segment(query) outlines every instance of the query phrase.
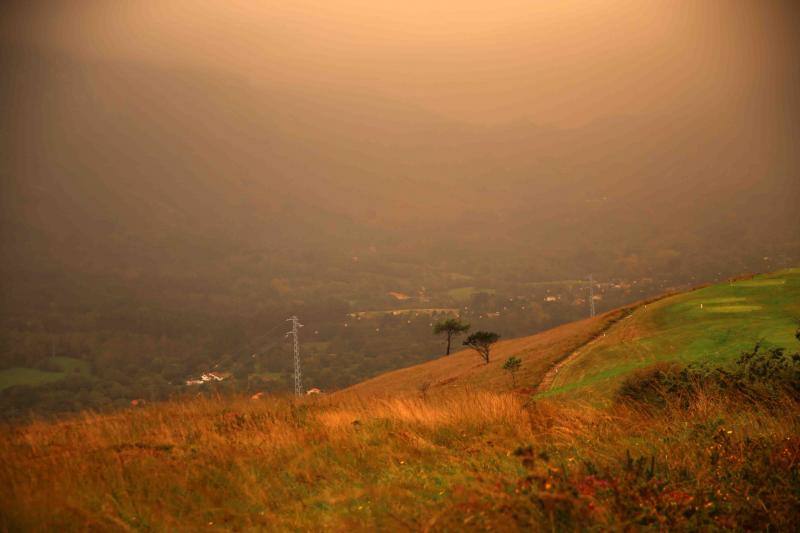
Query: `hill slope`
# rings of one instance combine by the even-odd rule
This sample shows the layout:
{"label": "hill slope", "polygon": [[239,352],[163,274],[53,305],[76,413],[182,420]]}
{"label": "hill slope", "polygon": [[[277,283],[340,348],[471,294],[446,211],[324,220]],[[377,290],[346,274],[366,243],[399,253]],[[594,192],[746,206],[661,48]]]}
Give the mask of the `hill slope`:
{"label": "hill slope", "polygon": [[358,396],[376,396],[401,395],[420,392],[424,389],[430,393],[442,393],[465,387],[486,389],[498,391],[512,389],[511,378],[503,372],[502,365],[508,357],[514,356],[522,360],[522,366],[516,378],[521,387],[535,387],[555,364],[595,338],[618,321],[633,311],[634,307],[624,307],[593,318],[566,324],[532,336],[500,341],[492,348],[490,364],[485,364],[473,350],[465,349],[432,361],[386,373],[348,388],[338,394],[354,394]]}
{"label": "hill slope", "polygon": [[[337,395],[301,398],[196,398],[137,407],[104,415],[88,413],[65,420],[4,427],[0,435],[0,481],[8,497],[0,499],[0,530],[198,531],[205,530],[333,531],[417,530],[422,531],[483,530],[521,531],[622,530],[656,527],[678,531],[729,529],[790,529],[800,518],[800,421],[797,397],[780,397],[768,404],[754,403],[732,393],[705,394],[694,402],[661,410],[616,397],[612,408],[565,400],[565,391],[614,390],[610,385],[627,370],[654,358],[692,360],[706,354],[724,362],[758,337],[775,344],[790,339],[798,309],[799,270],[792,270],[672,296],[499,345],[489,366],[467,352],[380,376]],[[522,357],[525,386],[553,377],[552,397],[530,402],[530,394],[489,390],[511,388],[499,365],[511,354]],[[418,395],[423,380],[435,381],[430,390],[443,393]],[[623,369],[610,377],[607,368]]]}
{"label": "hill slope", "polygon": [[485,366],[473,350],[464,350],[436,360],[384,374],[351,387],[345,391],[360,396],[380,396],[421,392],[436,393],[466,387],[502,391],[512,389],[511,378],[503,372],[502,365],[508,357],[514,356],[522,359],[522,366],[516,380],[521,387],[534,389],[543,394],[571,392],[608,391],[627,373],[660,361],[727,363],[759,341],[780,346],[791,346],[800,313],[800,268],[711,286],[618,309],[594,318],[567,324],[533,336],[502,341],[493,349],[491,362]]}
{"label": "hill slope", "polygon": [[622,377],[633,370],[664,361],[673,361],[681,363],[704,362],[714,365],[729,363],[759,342],[767,346],[793,346],[793,335],[800,320],[800,269],[796,268],[712,286],[666,298],[648,305],[639,306],[628,318],[611,328],[606,335],[582,350],[563,365],[554,380],[549,393],[611,391]]}

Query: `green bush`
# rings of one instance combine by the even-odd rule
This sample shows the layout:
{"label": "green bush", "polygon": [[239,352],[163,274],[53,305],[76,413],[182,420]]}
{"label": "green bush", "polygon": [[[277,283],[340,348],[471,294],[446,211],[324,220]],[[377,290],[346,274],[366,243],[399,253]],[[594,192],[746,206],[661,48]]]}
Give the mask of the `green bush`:
{"label": "green bush", "polygon": [[663,363],[634,373],[623,382],[617,394],[617,401],[629,401],[662,409],[669,404],[686,408],[702,392],[706,394],[721,394],[734,396],[739,400],[762,403],[773,403],[786,396],[800,402],[800,353],[788,354],[785,348],[777,347],[764,349],[759,342],[751,351],[743,353],[732,369],[722,368],[712,368],[704,364],[693,364],[683,367],[676,364]]}

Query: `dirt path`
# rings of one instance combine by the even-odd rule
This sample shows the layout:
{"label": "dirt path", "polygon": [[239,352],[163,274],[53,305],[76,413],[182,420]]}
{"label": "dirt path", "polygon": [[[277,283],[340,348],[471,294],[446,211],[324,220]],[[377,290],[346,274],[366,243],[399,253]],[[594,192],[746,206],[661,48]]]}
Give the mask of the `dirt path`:
{"label": "dirt path", "polygon": [[601,340],[610,329],[622,320],[629,318],[638,307],[627,309],[624,314],[615,320],[610,321],[599,330],[590,339],[570,353],[559,360],[549,369],[537,387],[536,394],[544,392],[550,389],[559,371],[565,366],[569,364],[580,356],[584,350]]}

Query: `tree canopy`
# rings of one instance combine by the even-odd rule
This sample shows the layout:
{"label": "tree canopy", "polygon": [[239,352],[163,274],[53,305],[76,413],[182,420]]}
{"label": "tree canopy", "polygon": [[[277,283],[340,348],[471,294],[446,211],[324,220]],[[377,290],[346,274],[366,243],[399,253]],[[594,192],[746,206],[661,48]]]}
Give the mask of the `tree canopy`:
{"label": "tree canopy", "polygon": [[493,332],[481,331],[476,331],[467,337],[463,344],[477,351],[487,365],[490,360],[490,354],[491,346],[499,340],[500,336],[499,334]]}
{"label": "tree canopy", "polygon": [[459,318],[448,318],[435,323],[433,330],[434,334],[445,334],[447,339],[446,355],[449,355],[451,350],[451,343],[453,336],[463,333],[469,330],[470,324],[462,322]]}

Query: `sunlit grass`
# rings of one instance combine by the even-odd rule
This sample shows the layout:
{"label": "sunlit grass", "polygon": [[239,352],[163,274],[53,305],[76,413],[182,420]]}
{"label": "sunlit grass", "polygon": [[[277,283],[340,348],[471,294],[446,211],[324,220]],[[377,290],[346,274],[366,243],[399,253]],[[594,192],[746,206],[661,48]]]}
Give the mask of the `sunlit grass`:
{"label": "sunlit grass", "polygon": [[[612,525],[626,519],[605,493],[588,496],[575,489],[586,483],[608,484],[624,478],[626,456],[654,458],[657,471],[673,489],[690,495],[695,506],[705,506],[710,484],[719,484],[707,450],[722,427],[734,453],[746,454],[747,442],[757,439],[779,454],[783,442],[796,454],[798,429],[796,409],[767,412],[757,408],[735,409],[721,399],[703,398],[689,410],[652,415],[632,405],[617,405],[608,411],[581,404],[554,404],[520,395],[465,391],[435,399],[407,398],[363,401],[322,399],[297,401],[288,398],[195,400],[163,404],[101,416],[87,414],[65,421],[6,428],[0,442],[0,480],[8,495],[0,501],[0,527],[13,530],[155,529],[188,531],[207,528],[288,530],[307,529],[453,529],[469,524],[513,528],[559,522],[542,501],[554,496],[581,508],[590,501],[596,511],[588,518],[592,523]],[[773,509],[775,524],[787,518],[785,505]],[[619,486],[624,498],[635,498],[635,488]],[[653,513],[678,519],[668,511],[655,509]],[[724,504],[748,507],[744,499]]]}
{"label": "sunlit grass", "polygon": [[747,313],[763,309],[763,307],[758,305],[728,305],[726,306],[711,306],[707,308],[707,312],[724,313]]}
{"label": "sunlit grass", "polygon": [[687,363],[703,361],[714,364],[728,364],[759,341],[765,345],[791,347],[797,344],[794,335],[800,316],[800,276],[796,268],[749,279],[722,283],[677,295],[637,309],[630,318],[614,327],[603,340],[587,348],[580,356],[560,370],[550,394],[563,393],[606,396],[629,371],[659,362],[672,361]]}

